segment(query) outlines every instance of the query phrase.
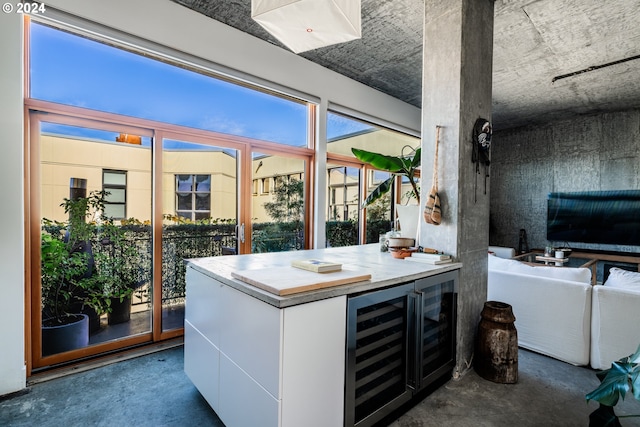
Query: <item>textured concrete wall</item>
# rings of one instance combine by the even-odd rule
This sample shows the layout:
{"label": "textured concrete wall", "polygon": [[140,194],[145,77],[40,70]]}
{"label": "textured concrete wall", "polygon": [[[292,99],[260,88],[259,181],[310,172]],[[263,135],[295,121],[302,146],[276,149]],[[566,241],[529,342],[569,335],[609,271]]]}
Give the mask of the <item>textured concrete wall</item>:
{"label": "textured concrete wall", "polygon": [[460,273],[457,333],[457,359],[455,375],[469,368],[473,357],[475,337],[481,311],[486,298],[487,262],[486,254],[488,242],[489,216],[489,195],[482,192],[475,193],[475,168],[471,162],[472,150],[471,138],[473,126],[478,116],[490,119],[493,36],[493,0],[427,0],[425,4],[425,15],[423,85],[422,168],[421,202],[423,206],[432,183],[436,125],[442,126],[439,148],[438,180],[443,216],[441,225],[435,226],[420,220],[420,244],[453,254],[464,265]]}
{"label": "textured concrete wall", "polygon": [[[551,192],[640,189],[640,109],[582,117],[571,121],[561,121],[535,127],[523,127],[494,133],[492,147],[490,243],[494,245],[518,247],[520,228],[526,229],[529,248],[543,248],[547,245],[561,242],[547,242],[546,237],[547,194]],[[578,248],[640,252],[640,247],[571,243],[572,247]]]}

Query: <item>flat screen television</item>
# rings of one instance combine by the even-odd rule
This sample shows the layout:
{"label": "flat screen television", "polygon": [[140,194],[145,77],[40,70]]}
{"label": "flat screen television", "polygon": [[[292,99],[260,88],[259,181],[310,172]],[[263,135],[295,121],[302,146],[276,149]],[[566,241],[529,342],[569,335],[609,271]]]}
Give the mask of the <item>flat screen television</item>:
{"label": "flat screen television", "polygon": [[640,245],[640,190],[622,190],[620,191],[600,191],[582,192],[550,193],[548,197],[547,228],[547,240],[554,241],[624,245]]}

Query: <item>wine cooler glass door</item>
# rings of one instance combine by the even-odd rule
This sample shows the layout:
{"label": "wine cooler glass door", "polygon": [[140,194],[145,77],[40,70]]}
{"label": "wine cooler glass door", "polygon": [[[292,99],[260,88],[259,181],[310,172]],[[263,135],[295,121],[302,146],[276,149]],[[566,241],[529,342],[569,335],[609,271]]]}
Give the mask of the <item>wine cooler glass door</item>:
{"label": "wine cooler glass door", "polygon": [[419,373],[416,388],[419,390],[429,385],[452,369],[455,362],[455,338],[457,290],[457,271],[442,274],[416,281],[416,290],[420,296],[418,299],[420,306],[417,311],[418,321],[417,356]]}
{"label": "wine cooler glass door", "polygon": [[408,387],[408,357],[410,344],[409,339],[413,325],[414,300],[413,296],[414,282],[407,285],[350,298],[348,305],[346,403],[345,426],[370,426],[410,399],[413,391]]}

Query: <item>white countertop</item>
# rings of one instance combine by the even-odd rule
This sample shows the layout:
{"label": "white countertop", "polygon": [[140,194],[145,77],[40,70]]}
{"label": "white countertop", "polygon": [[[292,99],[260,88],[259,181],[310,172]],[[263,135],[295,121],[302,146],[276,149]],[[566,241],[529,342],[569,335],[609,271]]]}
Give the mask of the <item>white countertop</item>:
{"label": "white countertop", "polygon": [[[393,258],[389,252],[380,252],[378,243],[364,245],[297,251],[254,254],[200,258],[186,260],[187,264],[196,270],[234,288],[279,308],[291,306],[342,295],[347,295],[387,287],[406,282],[461,268],[463,264],[454,262],[449,264],[435,265],[411,262]],[[232,277],[232,271],[253,270],[290,265],[292,259],[308,259],[309,258],[339,262],[350,269],[359,270],[366,274],[370,274],[372,280],[283,296],[278,296]]]}

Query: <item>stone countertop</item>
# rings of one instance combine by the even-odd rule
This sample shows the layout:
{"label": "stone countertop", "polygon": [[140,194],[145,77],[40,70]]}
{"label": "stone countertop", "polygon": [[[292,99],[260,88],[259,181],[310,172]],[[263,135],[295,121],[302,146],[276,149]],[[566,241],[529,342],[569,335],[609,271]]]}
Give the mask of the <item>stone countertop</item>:
{"label": "stone countertop", "polygon": [[[380,252],[379,243],[372,244],[332,248],[282,252],[199,258],[186,260],[187,265],[229,286],[279,308],[287,307],[333,297],[352,294],[383,288],[410,281],[461,268],[463,264],[454,262],[448,264],[434,265],[406,261],[394,258],[387,252]],[[258,270],[264,268],[289,266],[293,259],[317,259],[341,263],[353,270],[358,270],[371,275],[371,280],[282,296],[275,295],[232,277],[231,272],[246,270]]]}

